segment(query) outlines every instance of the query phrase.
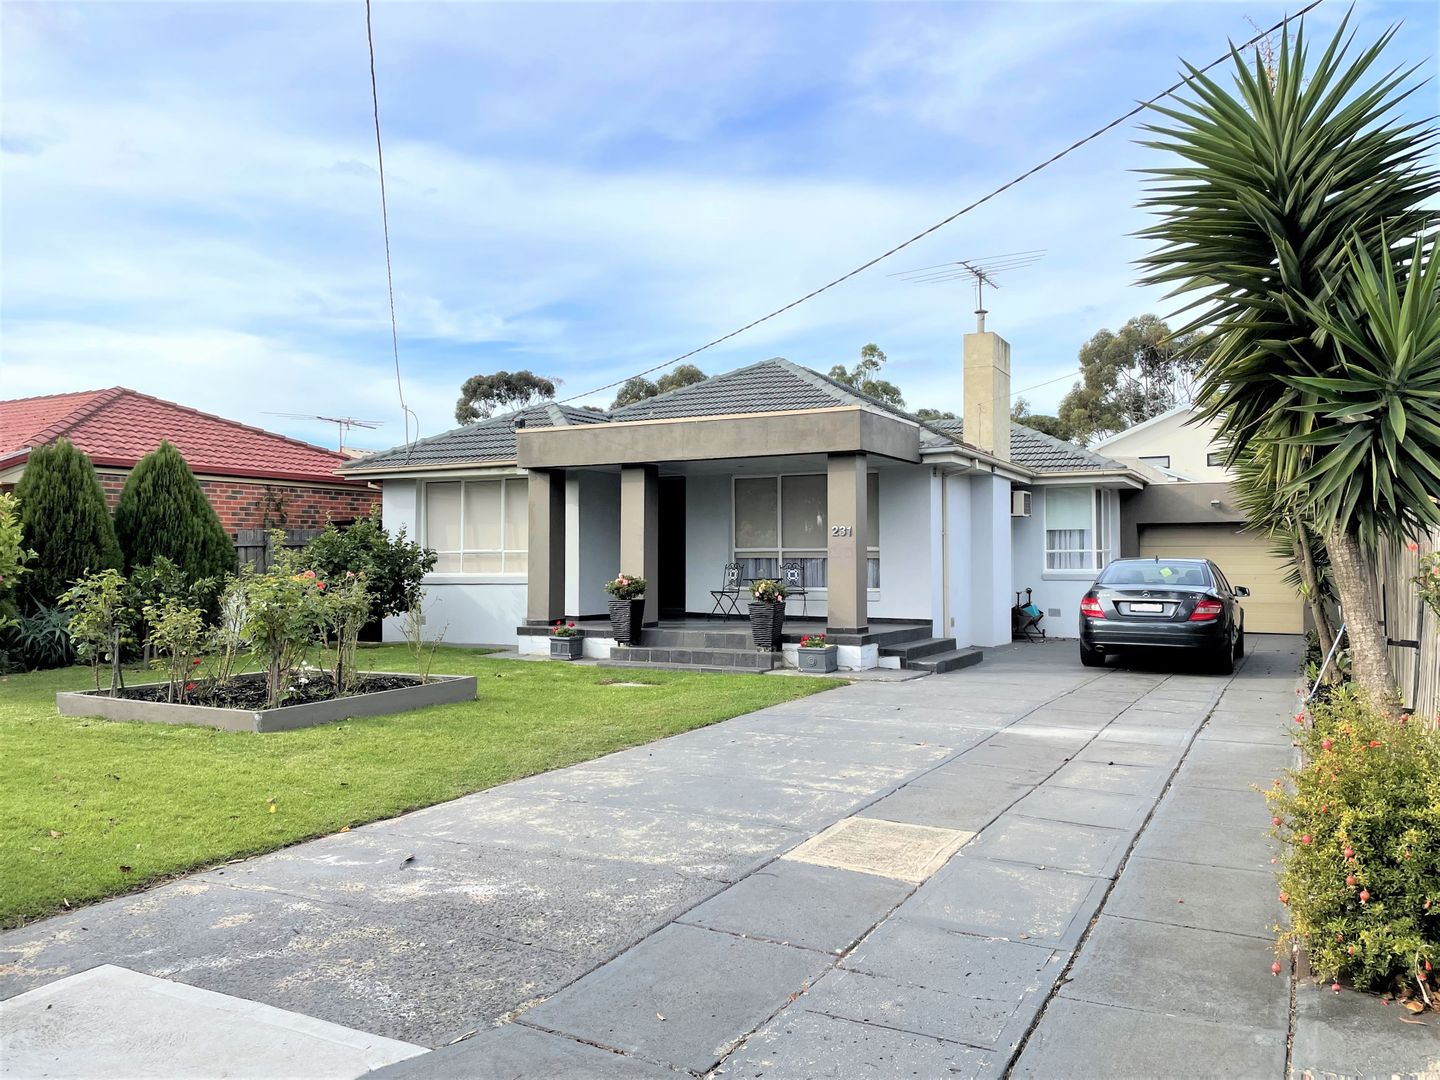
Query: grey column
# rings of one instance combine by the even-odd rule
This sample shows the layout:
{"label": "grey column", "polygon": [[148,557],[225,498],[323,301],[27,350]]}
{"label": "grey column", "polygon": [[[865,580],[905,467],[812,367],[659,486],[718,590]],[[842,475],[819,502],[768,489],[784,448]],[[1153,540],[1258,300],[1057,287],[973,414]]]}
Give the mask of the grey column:
{"label": "grey column", "polygon": [[868,538],[866,534],[868,519],[867,454],[829,454],[827,469],[827,525],[829,529],[827,553],[827,629],[832,633],[862,633],[868,631],[867,572]]}
{"label": "grey column", "polygon": [[638,574],[648,582],[644,608],[643,623],[651,626],[658,622],[658,554],[659,500],[658,467],[652,464],[623,466],[621,472],[620,572]]}
{"label": "grey column", "polygon": [[563,470],[531,470],[528,476],[528,545],[527,622],[531,624],[549,624],[563,617],[565,600],[566,526],[565,474]]}

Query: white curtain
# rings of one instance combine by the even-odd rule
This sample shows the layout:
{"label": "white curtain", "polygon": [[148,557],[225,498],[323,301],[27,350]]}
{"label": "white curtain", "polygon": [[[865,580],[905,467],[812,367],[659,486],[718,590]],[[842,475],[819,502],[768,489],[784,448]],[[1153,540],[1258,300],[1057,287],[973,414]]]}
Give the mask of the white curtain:
{"label": "white curtain", "polygon": [[1093,514],[1093,489],[1088,487],[1062,487],[1046,489],[1045,520],[1046,550],[1046,568],[1056,570],[1086,569],[1094,567]]}

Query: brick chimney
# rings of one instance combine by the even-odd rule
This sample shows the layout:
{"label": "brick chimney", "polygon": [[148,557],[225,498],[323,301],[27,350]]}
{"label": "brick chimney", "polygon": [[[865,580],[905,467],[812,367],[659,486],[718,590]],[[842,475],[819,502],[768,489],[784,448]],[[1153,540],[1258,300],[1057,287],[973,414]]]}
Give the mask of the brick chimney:
{"label": "brick chimney", "polygon": [[1006,461],[1010,461],[1010,344],[995,333],[983,330],[983,313],[977,331],[964,336],[963,359],[963,436],[965,441]]}

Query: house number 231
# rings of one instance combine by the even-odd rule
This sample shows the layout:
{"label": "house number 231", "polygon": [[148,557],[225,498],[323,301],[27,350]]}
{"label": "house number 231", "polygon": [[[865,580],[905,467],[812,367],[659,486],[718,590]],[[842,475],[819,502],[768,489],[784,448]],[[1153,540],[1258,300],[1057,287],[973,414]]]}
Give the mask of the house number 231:
{"label": "house number 231", "polygon": [[835,536],[849,536],[853,535],[853,526],[837,524],[831,526],[831,534]]}

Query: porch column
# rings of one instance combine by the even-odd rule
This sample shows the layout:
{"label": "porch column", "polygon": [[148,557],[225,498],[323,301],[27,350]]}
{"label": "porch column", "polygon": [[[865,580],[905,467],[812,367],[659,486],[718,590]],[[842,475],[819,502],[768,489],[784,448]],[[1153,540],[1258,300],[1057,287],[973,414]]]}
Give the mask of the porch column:
{"label": "porch column", "polygon": [[548,625],[563,617],[565,604],[566,528],[566,483],[564,470],[537,469],[528,473],[528,541],[527,624]]}
{"label": "porch column", "polygon": [[827,469],[827,523],[830,531],[827,541],[827,630],[832,633],[863,633],[868,630],[867,569],[868,539],[866,533],[868,518],[867,455],[863,453],[834,453],[829,455]]}
{"label": "porch column", "polygon": [[647,580],[643,619],[643,625],[655,625],[658,621],[659,604],[658,567],[659,495],[658,467],[650,464],[621,466],[620,572],[638,574]]}

